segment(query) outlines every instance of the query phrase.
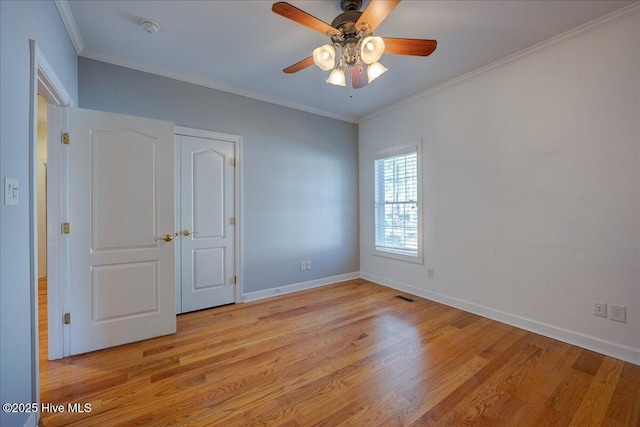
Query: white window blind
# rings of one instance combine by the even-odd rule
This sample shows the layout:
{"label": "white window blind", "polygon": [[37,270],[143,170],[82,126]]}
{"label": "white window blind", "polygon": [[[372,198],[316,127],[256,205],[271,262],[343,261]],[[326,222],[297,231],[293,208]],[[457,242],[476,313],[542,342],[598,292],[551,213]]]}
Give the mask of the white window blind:
{"label": "white window blind", "polygon": [[415,148],[408,150],[403,150],[375,160],[375,242],[376,250],[414,257],[418,257],[419,251],[418,170],[418,154]]}

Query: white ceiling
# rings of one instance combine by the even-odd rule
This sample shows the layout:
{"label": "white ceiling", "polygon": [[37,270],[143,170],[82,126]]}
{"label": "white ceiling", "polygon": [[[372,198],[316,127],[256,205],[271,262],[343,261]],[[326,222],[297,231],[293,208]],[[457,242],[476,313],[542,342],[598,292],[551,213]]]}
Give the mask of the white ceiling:
{"label": "white ceiling", "polygon": [[[628,5],[634,1],[598,0],[445,1],[403,0],[375,32],[378,36],[438,39],[438,49],[428,58],[384,54],[381,61],[390,71],[365,88],[352,91],[324,83],[329,73],[313,66],[291,75],[283,74],[282,69],[310,55],[313,49],[327,42],[327,37],[271,12],[273,1],[259,0],[162,1],[138,0],[121,1],[69,0],[67,6],[63,0],[57,6],[70,10],[78,32],[75,43],[80,55],[184,80],[227,91],[352,121],[459,76],[487,65]],[[339,0],[290,0],[291,4],[329,23],[340,13]],[[155,35],[147,34],[138,23],[143,17],[160,23],[161,31]]]}

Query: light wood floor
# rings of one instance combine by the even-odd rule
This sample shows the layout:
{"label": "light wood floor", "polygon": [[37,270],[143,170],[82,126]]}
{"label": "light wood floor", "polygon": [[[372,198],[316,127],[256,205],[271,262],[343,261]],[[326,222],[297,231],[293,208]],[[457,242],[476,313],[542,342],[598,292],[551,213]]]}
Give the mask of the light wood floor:
{"label": "light wood floor", "polygon": [[355,280],[251,303],[227,306],[178,316],[178,334],[51,362],[46,361],[46,324],[41,321],[41,401],[54,404],[91,403],[91,413],[42,414],[41,426],[337,426],[571,426],[640,426],[640,367],[416,297],[414,303],[395,298],[399,292],[361,280]]}

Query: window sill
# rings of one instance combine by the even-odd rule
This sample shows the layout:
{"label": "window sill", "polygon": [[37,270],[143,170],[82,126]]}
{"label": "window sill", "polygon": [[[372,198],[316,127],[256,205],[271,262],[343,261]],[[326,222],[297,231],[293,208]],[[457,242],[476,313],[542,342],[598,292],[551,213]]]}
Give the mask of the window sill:
{"label": "window sill", "polygon": [[418,264],[423,264],[423,258],[421,252],[416,255],[408,255],[400,251],[393,251],[374,249],[373,254],[375,256],[398,260]]}

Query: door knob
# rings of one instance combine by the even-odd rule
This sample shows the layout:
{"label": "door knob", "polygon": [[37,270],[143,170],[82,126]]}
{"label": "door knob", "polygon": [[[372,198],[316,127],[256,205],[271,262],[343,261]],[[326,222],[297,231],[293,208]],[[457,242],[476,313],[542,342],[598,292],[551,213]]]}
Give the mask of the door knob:
{"label": "door knob", "polygon": [[154,240],[154,242],[159,240],[163,240],[167,242],[171,242],[173,240],[173,236],[171,234],[167,234],[163,237],[156,237]]}
{"label": "door knob", "polygon": [[185,236],[188,236],[193,234],[194,235],[198,234],[198,232],[187,230],[189,229],[185,229],[182,234]]}

